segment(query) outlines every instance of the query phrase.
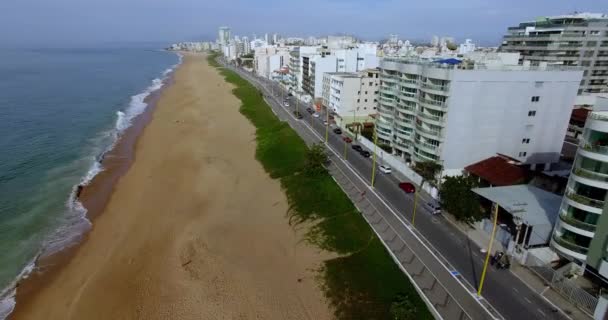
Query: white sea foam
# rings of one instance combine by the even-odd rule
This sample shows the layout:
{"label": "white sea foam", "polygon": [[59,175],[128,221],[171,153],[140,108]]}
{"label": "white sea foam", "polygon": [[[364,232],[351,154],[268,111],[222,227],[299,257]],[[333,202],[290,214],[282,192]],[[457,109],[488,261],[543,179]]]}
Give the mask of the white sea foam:
{"label": "white sea foam", "polygon": [[113,148],[119,138],[131,125],[134,119],[145,111],[148,105],[144,100],[154,92],[161,89],[171,73],[183,62],[183,56],[178,54],[178,63],[163,71],[162,77],[152,80],[152,84],[139,94],[132,96],[128,107],[123,111],[117,111],[117,117],[114,128],[109,132],[101,133],[112,137],[112,142],[105,147],[101,146],[95,149],[102,150],[97,156],[91,157],[89,170],[82,178],[79,184],[74,186],[66,202],[66,213],[58,224],[59,226],[45,242],[39,254],[30,261],[12,283],[0,292],[0,320],[5,320],[15,307],[16,284],[27,277],[35,269],[38,258],[50,255],[77,243],[81,238],[91,227],[91,223],[87,217],[87,210],[76,197],[78,186],[87,186],[97,174],[104,170],[102,163],[104,155]]}

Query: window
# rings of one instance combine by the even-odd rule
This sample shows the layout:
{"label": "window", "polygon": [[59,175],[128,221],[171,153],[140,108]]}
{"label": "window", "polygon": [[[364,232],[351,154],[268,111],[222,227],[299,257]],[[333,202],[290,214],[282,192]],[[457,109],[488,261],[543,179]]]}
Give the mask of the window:
{"label": "window", "polygon": [[529,111],[528,116],[530,117],[534,117],[536,115],[536,111],[534,109],[533,111]]}
{"label": "window", "polygon": [[378,93],[377,89],[375,92],[374,90],[374,94],[378,94]]}
{"label": "window", "polygon": [[531,101],[534,102],[538,102],[540,98],[539,96],[533,96],[532,98],[531,96]]}
{"label": "window", "polygon": [[360,99],[357,99],[357,103],[361,102],[360,101]]}
{"label": "window", "polygon": [[525,157],[527,153],[528,152],[519,152],[519,157]]}
{"label": "window", "polygon": [[538,88],[542,88],[543,86],[543,82],[541,81],[536,81],[535,83],[535,87]]}
{"label": "window", "polygon": [[529,138],[526,138],[522,139],[522,144],[529,144],[530,140]]}
{"label": "window", "polygon": [[585,80],[581,80],[580,82],[580,86],[583,86],[585,84]]}
{"label": "window", "polygon": [[374,110],[378,109],[376,108],[378,107],[373,107]]}
{"label": "window", "polygon": [[368,94],[368,91],[365,91],[365,94]]}
{"label": "window", "polygon": [[587,43],[587,47],[595,47],[597,45],[597,41],[588,41]]}
{"label": "window", "polygon": [[369,82],[369,86],[372,86],[373,84],[373,82]]}
{"label": "window", "polygon": [[593,57],[594,53],[594,51],[587,51],[584,53],[584,57]]}
{"label": "window", "polygon": [[587,76],[588,75],[588,71],[590,70],[584,70],[583,76]]}
{"label": "window", "polygon": [[357,91],[359,92],[356,94],[360,95],[361,93],[361,91]]}
{"label": "window", "polygon": [[581,64],[581,66],[590,66],[590,61],[582,61]]}
{"label": "window", "polygon": [[368,102],[368,99],[365,99],[364,102]]}

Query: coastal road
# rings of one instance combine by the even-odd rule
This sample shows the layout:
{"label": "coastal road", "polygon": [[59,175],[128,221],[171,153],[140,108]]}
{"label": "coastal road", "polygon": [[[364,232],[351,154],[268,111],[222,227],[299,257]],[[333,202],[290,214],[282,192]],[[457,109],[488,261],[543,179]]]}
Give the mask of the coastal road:
{"label": "coastal road", "polygon": [[[432,216],[423,201],[419,201],[418,211],[416,219],[416,227],[413,231],[438,258],[445,267],[451,271],[466,289],[465,295],[475,291],[481,271],[484,256],[477,245],[469,240],[467,236],[440,216]],[[484,286],[483,296],[505,319],[568,319],[560,313],[518,278],[508,271],[489,268]],[[405,219],[411,221],[413,202],[413,197],[402,192],[397,185],[399,181],[392,175],[384,175],[377,170],[374,189],[379,198],[378,206],[385,205]],[[269,92],[274,92],[277,98],[271,106],[276,113],[286,109],[295,110],[295,101],[291,100],[289,109],[282,106],[282,98],[288,95],[279,86],[269,80],[257,77],[245,71],[231,67],[235,71],[256,86],[266,88]],[[364,158],[347,145],[346,152],[346,161],[359,177],[369,185],[371,179],[372,163],[370,158]],[[305,118],[299,121],[307,123],[307,127],[317,132],[316,141],[325,136],[324,117],[313,118],[304,110],[311,105],[300,104],[300,112]],[[344,150],[344,141],[330,130],[328,144],[342,158]],[[283,114],[281,118],[289,117],[291,114]],[[306,138],[311,139],[308,133]],[[302,134],[301,130],[295,130]]]}

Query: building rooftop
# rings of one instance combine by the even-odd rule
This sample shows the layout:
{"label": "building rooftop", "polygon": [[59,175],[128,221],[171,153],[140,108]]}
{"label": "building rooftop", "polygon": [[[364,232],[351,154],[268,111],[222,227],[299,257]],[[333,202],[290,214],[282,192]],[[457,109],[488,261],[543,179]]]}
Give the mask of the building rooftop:
{"label": "building rooftop", "polygon": [[521,219],[523,223],[533,226],[544,225],[553,226],[556,220],[562,199],[560,196],[530,185],[515,185],[513,186],[482,188],[471,189],[472,191],[480,196],[498,204],[499,206],[512,215]]}
{"label": "building rooftop", "polygon": [[498,156],[494,156],[463,168],[468,172],[485,180],[494,186],[506,186],[524,183],[529,175],[528,171],[524,168],[516,165],[511,160]]}

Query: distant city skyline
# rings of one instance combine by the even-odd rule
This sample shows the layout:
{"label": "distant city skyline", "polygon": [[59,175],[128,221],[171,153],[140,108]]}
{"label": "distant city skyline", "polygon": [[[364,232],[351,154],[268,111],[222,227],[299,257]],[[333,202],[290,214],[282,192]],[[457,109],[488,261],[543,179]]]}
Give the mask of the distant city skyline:
{"label": "distant city skyline", "polygon": [[112,42],[214,40],[217,36],[217,27],[225,25],[231,27],[233,35],[257,35],[262,38],[265,33],[304,37],[332,34],[350,34],[366,40],[378,40],[387,38],[389,34],[398,34],[400,39],[419,41],[429,41],[433,35],[454,36],[459,43],[470,37],[482,45],[498,44],[508,27],[539,16],[565,14],[575,12],[608,12],[608,5],[595,0],[544,0],[534,1],[514,0],[510,1],[484,0],[455,1],[435,0],[411,3],[395,0],[378,0],[374,1],[358,0],[312,0],[305,2],[266,0],[257,1],[233,0],[206,2],[191,0],[177,0],[169,2],[158,0],[132,0],[127,2],[119,0],[93,0],[85,2],[76,0],[59,0],[51,2],[43,0],[24,0],[20,1],[4,1],[0,3],[0,28],[11,32],[0,32],[0,42],[5,44],[103,43]]}

